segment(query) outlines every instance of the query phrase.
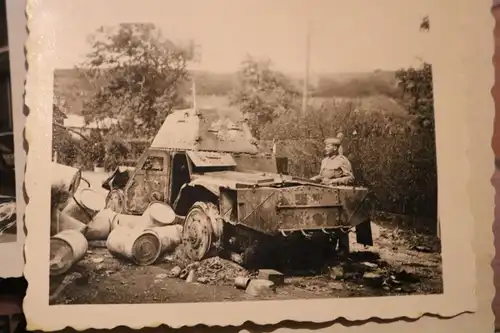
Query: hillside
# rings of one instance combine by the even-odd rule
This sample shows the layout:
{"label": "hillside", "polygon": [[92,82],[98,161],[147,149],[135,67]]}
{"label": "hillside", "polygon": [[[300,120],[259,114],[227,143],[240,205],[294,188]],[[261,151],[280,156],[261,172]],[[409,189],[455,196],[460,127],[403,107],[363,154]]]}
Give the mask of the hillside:
{"label": "hillside", "polygon": [[[335,99],[347,98],[352,99],[367,98],[371,101],[376,100],[383,100],[382,106],[373,109],[385,109],[385,105],[392,108],[394,100],[398,95],[397,82],[393,71],[375,71],[366,73],[329,73],[318,75],[313,75],[311,79],[312,85],[311,89],[312,103],[316,105]],[[63,101],[66,105],[65,109],[74,114],[80,114],[85,98],[91,95],[94,88],[86,79],[84,71],[76,69],[56,69],[54,75],[54,98]],[[207,71],[191,71],[196,83],[198,102],[202,100],[210,101],[210,105],[215,106],[227,103],[227,96],[231,91],[237,81],[236,73],[215,73]],[[296,86],[300,87],[302,80],[302,75],[293,73],[288,75]],[[183,88],[186,95],[190,95],[191,83],[187,81]]]}

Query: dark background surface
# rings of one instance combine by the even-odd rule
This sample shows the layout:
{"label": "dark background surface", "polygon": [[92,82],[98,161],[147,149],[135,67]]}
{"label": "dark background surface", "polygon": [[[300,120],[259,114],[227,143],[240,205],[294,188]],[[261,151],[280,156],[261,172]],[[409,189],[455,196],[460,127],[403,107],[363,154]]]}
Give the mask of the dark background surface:
{"label": "dark background surface", "polygon": [[[10,278],[8,279],[0,279],[0,313],[14,309],[20,308],[21,303],[26,291],[27,283],[24,278]],[[492,142],[493,149],[497,158],[495,162],[499,176],[500,174],[500,133],[500,121],[498,117],[495,120],[495,133]],[[494,58],[495,70],[495,80],[500,79],[500,51],[500,32],[500,25],[494,30],[495,44],[495,54]],[[209,332],[235,332],[241,329],[232,327],[226,328],[217,327],[211,328],[200,326],[194,329],[175,330],[183,332],[194,332],[198,331]],[[316,324],[305,323],[292,325],[294,328],[311,329],[317,329],[331,327],[332,323]],[[500,216],[496,218],[493,228],[495,236],[495,244],[500,253]],[[270,325],[261,327],[250,324],[245,327],[248,331],[263,332],[270,332],[278,328]],[[493,262],[493,266],[495,270],[495,287],[500,288],[500,258],[496,258]],[[6,43],[6,22],[0,19],[0,47]],[[496,84],[492,91],[495,101],[496,112],[500,110],[500,88]],[[493,304],[493,308],[497,318],[497,327],[500,327],[500,301],[497,296]],[[140,331],[147,332],[162,332],[173,331],[166,328],[158,328],[156,329],[145,329]],[[497,21],[500,20],[500,8],[495,8],[492,12]],[[4,16],[5,6],[5,1],[0,1],[0,15]],[[493,184],[500,189],[500,176],[493,178]],[[17,328],[18,333],[24,331],[25,323],[21,321]],[[121,327],[111,331],[120,332],[131,332],[132,330]],[[338,322],[343,325],[348,326],[358,325],[361,323],[348,323],[346,320]],[[282,323],[281,327],[291,327],[290,323]],[[500,197],[496,196],[497,205],[500,206]],[[76,332],[71,329],[67,329],[63,332]],[[0,65],[0,79],[3,72]],[[92,330],[91,331],[100,332],[103,330]]]}

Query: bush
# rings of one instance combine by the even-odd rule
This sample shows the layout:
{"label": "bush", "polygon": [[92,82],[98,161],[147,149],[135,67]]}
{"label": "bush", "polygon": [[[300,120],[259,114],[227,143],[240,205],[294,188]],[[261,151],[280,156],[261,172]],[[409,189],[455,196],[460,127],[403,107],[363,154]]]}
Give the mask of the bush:
{"label": "bush", "polygon": [[358,109],[354,103],[345,103],[336,107],[333,106],[312,111],[305,117],[298,114],[282,116],[261,129],[263,139],[278,140],[280,149],[289,159],[291,174],[308,178],[318,173],[323,155],[323,140],[340,132],[345,133],[344,153],[352,163],[357,184],[367,186],[373,194],[373,208],[389,212],[419,216],[434,216],[437,212],[437,174],[434,133],[419,127],[416,117],[406,114],[387,114]]}
{"label": "bush", "polygon": [[128,145],[122,140],[115,137],[111,137],[108,141],[106,145],[106,149],[104,161],[104,166],[107,171],[115,170],[119,165],[121,165],[125,158],[128,154],[130,150]]}
{"label": "bush", "polygon": [[96,166],[104,166],[106,151],[105,142],[101,135],[96,131],[92,131],[88,137],[82,137],[77,134],[67,130],[59,128],[54,128],[53,133],[53,157],[57,158],[57,162],[63,164],[87,170],[92,170]]}

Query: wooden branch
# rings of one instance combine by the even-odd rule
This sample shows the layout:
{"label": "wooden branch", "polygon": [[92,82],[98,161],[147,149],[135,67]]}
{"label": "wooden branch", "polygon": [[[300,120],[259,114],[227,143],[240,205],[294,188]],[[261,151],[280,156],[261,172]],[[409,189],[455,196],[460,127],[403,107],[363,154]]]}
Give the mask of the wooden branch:
{"label": "wooden branch", "polygon": [[72,129],[56,123],[54,122],[53,121],[53,126],[55,126],[65,130],[73,133],[79,136],[83,139],[89,143],[92,143],[92,141],[79,132]]}

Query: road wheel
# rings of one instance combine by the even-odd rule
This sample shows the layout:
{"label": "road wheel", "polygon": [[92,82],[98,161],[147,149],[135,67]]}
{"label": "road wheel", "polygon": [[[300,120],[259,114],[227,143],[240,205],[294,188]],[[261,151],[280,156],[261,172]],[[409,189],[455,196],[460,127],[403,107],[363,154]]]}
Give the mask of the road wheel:
{"label": "road wheel", "polygon": [[220,250],[220,241],[222,233],[222,219],[217,208],[213,203],[201,202],[196,202],[190,209],[185,218],[182,241],[184,246],[185,252],[188,258],[194,261],[199,261],[206,258]]}

